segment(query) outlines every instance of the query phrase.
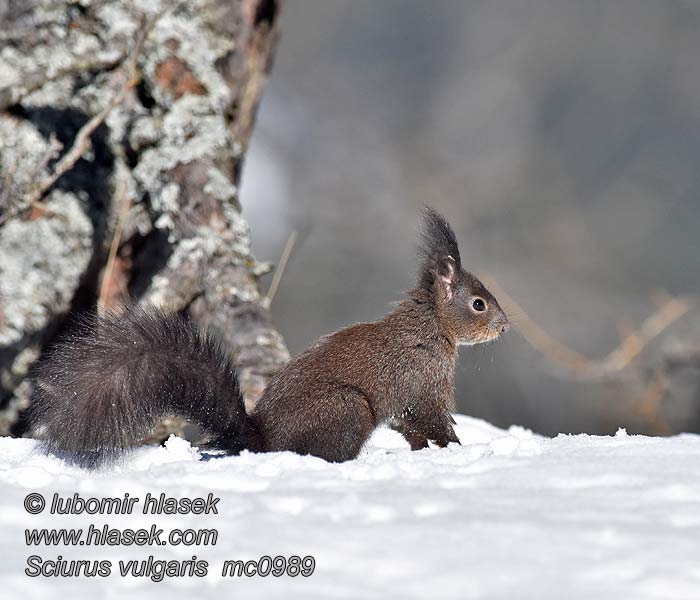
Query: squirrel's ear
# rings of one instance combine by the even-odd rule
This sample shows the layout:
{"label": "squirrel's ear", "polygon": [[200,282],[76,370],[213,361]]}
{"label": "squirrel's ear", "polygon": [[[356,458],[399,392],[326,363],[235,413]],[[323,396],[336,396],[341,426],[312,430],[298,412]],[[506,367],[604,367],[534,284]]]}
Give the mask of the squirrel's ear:
{"label": "squirrel's ear", "polygon": [[439,279],[441,286],[448,290],[451,298],[452,291],[461,270],[461,261],[459,251],[454,232],[446,220],[433,209],[426,207],[424,211],[423,226],[420,249],[421,264],[420,271],[420,285],[427,289],[431,289],[435,279]]}
{"label": "squirrel's ear", "polygon": [[438,262],[433,272],[433,281],[437,283],[433,293],[439,293],[444,301],[451,301],[457,276],[456,265],[453,256],[447,256]]}

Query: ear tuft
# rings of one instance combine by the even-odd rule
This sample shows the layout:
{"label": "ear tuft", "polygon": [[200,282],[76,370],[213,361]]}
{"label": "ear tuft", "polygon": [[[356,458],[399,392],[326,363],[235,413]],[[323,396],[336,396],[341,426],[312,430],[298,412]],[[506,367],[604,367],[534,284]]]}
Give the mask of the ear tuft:
{"label": "ear tuft", "polygon": [[461,260],[455,234],[447,221],[441,215],[431,208],[424,208],[423,227],[419,251],[421,259],[419,278],[419,284],[426,289],[431,289],[434,281],[434,273],[439,276],[444,287],[451,292],[452,288],[461,269]]}

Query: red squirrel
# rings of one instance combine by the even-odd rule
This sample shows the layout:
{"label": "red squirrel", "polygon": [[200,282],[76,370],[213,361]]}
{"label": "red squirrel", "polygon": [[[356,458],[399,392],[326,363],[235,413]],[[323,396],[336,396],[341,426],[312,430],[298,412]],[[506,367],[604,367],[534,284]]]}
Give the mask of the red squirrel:
{"label": "red squirrel", "polygon": [[212,445],[234,455],[245,449],[256,452],[291,451],[337,462],[354,459],[376,427],[386,423],[402,433],[414,451],[428,447],[428,440],[442,447],[459,440],[453,428],[455,366],[459,344],[477,344],[495,339],[509,328],[508,319],[494,297],[475,276],[463,270],[454,231],[443,217],[430,208],[425,209],[417,284],[389,314],[377,322],[357,324],[323,337],[273,376],[251,413],[247,415],[231,356],[215,338],[184,317],[152,308],[131,308],[122,314],[87,318],[79,329],[57,345],[39,365],[34,379],[35,396],[30,418],[46,449],[82,466],[93,467],[114,461],[122,452],[145,438],[160,418],[171,415],[182,416],[202,427],[211,437]]}

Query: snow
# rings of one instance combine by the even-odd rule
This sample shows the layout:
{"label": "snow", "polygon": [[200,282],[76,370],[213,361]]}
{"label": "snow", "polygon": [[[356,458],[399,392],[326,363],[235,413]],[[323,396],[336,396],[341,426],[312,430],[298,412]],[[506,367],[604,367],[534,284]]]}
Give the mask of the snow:
{"label": "snow", "polygon": [[[0,590],[3,598],[34,599],[69,594],[71,598],[201,598],[622,598],[699,598],[700,586],[700,436],[686,434],[668,438],[631,436],[621,429],[615,436],[561,435],[550,440],[515,426],[505,431],[478,420],[456,414],[461,445],[411,452],[400,436],[386,429],[378,430],[357,460],[333,465],[316,458],[283,453],[221,457],[193,448],[183,440],[171,438],[164,447],[139,448],[115,468],[94,473],[68,466],[58,458],[42,454],[33,440],[0,438],[0,480],[3,492],[0,507]],[[105,525],[121,528],[217,528],[217,545],[137,547],[133,546],[27,547],[25,528],[85,528]],[[131,515],[73,515],[27,514],[22,503],[31,492],[64,497],[140,497],[164,494],[170,498],[219,496],[218,515],[143,515],[138,504]],[[314,555],[317,567],[311,577],[221,577],[224,560],[257,559],[264,555]],[[145,559],[150,555],[159,560],[186,561],[194,555],[210,563],[206,577],[166,577],[160,582],[119,574],[118,560]],[[23,573],[31,553],[46,558],[112,560],[112,573],[107,578],[28,577]]]}

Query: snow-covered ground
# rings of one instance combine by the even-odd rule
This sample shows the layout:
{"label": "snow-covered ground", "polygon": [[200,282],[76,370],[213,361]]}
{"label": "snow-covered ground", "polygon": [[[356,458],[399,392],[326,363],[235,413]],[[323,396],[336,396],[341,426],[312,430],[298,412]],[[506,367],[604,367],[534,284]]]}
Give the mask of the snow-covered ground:
{"label": "snow-covered ground", "polygon": [[[258,598],[700,598],[700,436],[684,435],[664,439],[618,434],[614,437],[568,436],[546,439],[516,427],[505,432],[479,420],[456,416],[463,446],[412,452],[396,433],[380,429],[357,460],[339,465],[287,453],[210,458],[175,437],[163,448],[144,448],[129,456],[120,467],[96,474],[80,470],[38,452],[33,440],[0,438],[0,598],[71,598]],[[219,534],[216,545],[136,547],[27,547],[25,528],[88,528],[90,524],[120,528],[148,528],[154,523],[167,533],[174,528],[216,528]],[[52,495],[91,497],[140,497],[131,515],[72,515],[28,514],[23,506],[26,495],[38,491],[50,502]],[[268,556],[314,555],[317,567],[311,577],[221,577],[223,561]],[[119,575],[118,560],[145,559],[152,554],[156,560],[185,561],[194,556],[209,563],[207,577],[164,578],[161,582]],[[105,578],[28,577],[24,572],[31,554],[54,560],[60,554],[65,559],[112,560],[112,574]],[[219,497],[218,515],[143,515],[140,508],[147,493],[177,497]]]}

